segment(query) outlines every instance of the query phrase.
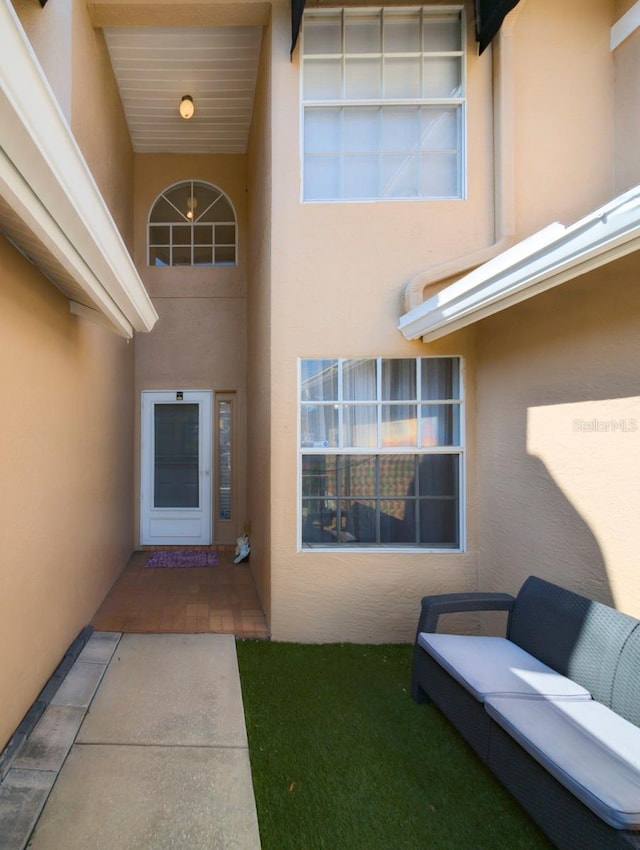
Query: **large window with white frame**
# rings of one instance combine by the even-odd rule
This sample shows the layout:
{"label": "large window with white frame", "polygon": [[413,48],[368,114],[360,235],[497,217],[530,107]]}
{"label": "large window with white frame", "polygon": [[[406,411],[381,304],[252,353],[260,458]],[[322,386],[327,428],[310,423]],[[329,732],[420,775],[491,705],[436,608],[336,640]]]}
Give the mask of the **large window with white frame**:
{"label": "large window with white frame", "polygon": [[461,366],[459,357],[378,358],[358,359],[304,359],[300,361],[300,510],[302,547],[356,548],[367,547],[442,549],[457,550],[462,549],[463,409]]}
{"label": "large window with white frame", "polygon": [[309,10],[304,13],[302,46],[303,198],[307,201],[417,198],[436,199],[464,197],[465,51],[464,15],[462,6]]}

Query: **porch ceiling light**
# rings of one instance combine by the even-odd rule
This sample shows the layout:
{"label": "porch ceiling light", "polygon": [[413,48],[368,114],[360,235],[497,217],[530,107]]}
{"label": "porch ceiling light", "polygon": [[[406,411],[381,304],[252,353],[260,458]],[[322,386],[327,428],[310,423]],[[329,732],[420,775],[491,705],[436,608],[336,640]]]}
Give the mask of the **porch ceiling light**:
{"label": "porch ceiling light", "polygon": [[190,119],[194,115],[195,109],[192,97],[187,94],[182,97],[179,107],[179,111],[182,118],[186,120]]}

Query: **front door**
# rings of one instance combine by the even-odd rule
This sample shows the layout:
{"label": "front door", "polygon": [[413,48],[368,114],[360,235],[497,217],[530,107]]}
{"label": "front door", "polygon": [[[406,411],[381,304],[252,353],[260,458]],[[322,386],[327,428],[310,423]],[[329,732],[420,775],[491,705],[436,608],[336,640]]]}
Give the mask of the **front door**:
{"label": "front door", "polygon": [[142,436],[141,501],[141,544],[146,545],[209,545],[212,539],[211,482],[212,393],[207,391],[142,392],[141,432]]}

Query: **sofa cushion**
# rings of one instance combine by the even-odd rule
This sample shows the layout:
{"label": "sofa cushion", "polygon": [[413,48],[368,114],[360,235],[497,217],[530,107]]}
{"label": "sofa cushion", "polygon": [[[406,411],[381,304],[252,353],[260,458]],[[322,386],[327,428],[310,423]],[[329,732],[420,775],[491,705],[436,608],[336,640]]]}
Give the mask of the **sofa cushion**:
{"label": "sofa cushion", "polygon": [[[640,729],[597,701],[520,699],[490,696],[485,702],[485,707],[490,716],[553,776],[582,802],[610,826],[620,829],[640,830]],[[489,749],[489,765],[491,765],[491,743]]]}
{"label": "sofa cushion", "polygon": [[586,689],[558,673],[535,658],[507,639],[498,637],[453,635],[429,633],[421,633],[418,638],[419,645],[437,661],[454,678],[480,701],[493,694],[590,699],[590,694]]}

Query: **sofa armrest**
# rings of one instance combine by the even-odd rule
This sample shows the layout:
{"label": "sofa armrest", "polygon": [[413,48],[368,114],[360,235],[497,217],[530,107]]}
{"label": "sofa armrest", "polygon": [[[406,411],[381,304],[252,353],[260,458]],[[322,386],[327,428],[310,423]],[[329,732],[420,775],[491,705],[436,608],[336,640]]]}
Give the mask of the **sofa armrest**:
{"label": "sofa armrest", "polygon": [[421,611],[416,634],[416,638],[422,632],[435,633],[437,629],[438,619],[441,614],[450,613],[481,611],[506,611],[510,612],[516,599],[509,594],[501,593],[455,593],[451,594],[436,595],[423,597],[421,604]]}

